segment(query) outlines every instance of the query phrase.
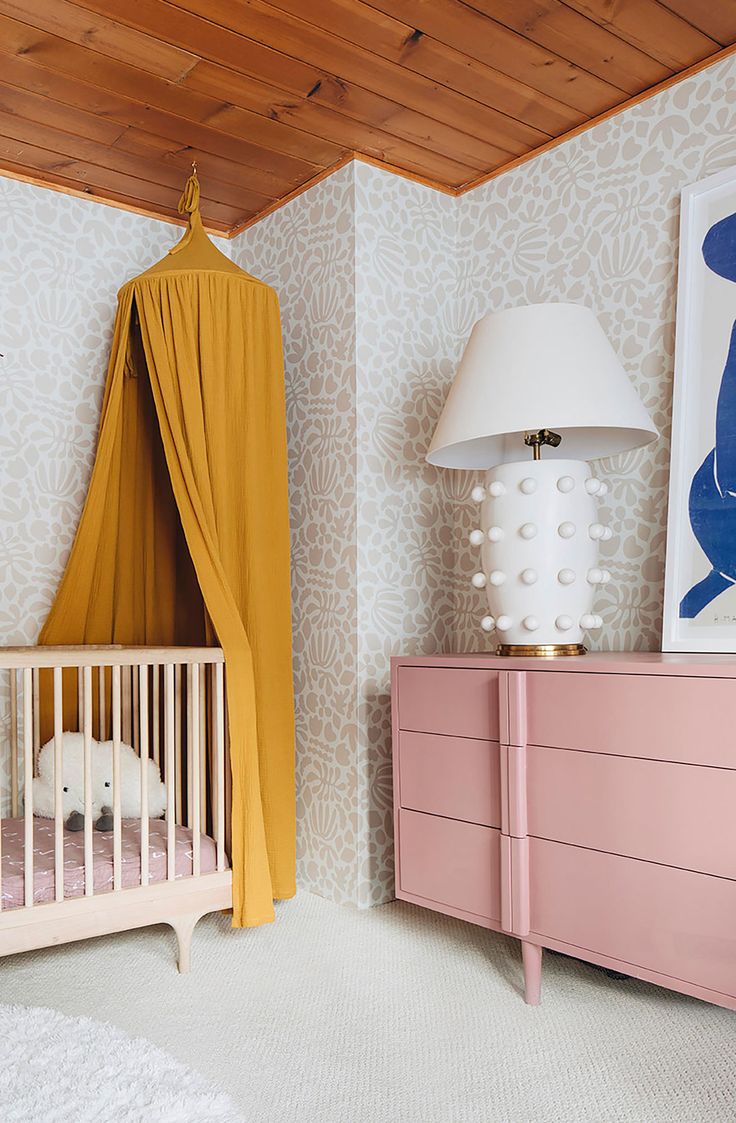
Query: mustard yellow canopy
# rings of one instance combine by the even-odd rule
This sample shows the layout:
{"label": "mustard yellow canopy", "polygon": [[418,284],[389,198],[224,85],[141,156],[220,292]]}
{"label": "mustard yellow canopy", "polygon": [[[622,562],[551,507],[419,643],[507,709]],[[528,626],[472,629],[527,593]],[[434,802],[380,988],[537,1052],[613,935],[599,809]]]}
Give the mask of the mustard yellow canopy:
{"label": "mustard yellow canopy", "polygon": [[234,265],[208,238],[199,218],[197,177],[190,178],[179,206],[190,214],[188,233],[166,258],[120,290],[96,456],[89,491],[68,565],[40,640],[41,644],[118,643],[127,645],[219,643],[225,652],[232,777],[232,852],[235,926],[255,926],[273,919],[273,898],[287,898],[295,893],[294,741],[284,385],[278,300],[274,291]]}

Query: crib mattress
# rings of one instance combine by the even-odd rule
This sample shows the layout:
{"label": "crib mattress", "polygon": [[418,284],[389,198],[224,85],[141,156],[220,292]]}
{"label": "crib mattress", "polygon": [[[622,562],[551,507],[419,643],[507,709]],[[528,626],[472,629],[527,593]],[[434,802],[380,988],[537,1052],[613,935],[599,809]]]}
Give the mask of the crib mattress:
{"label": "crib mattress", "polygon": [[[2,820],[2,858],[1,897],[3,911],[20,907],[24,904],[24,821],[21,817]],[[55,900],[54,852],[54,820],[34,817],[34,903],[46,903]],[[83,897],[85,885],[84,856],[84,832],[72,832],[64,830],[64,898]],[[140,819],[122,820],[122,852],[121,871],[123,888],[139,886],[141,872]],[[93,831],[94,894],[109,892],[113,890],[113,833]],[[167,880],[167,823],[162,820],[149,820],[149,883]],[[175,872],[177,880],[193,874],[193,835],[190,829],[177,825],[175,833]],[[202,834],[200,850],[201,874],[216,871],[216,843],[209,837]]]}

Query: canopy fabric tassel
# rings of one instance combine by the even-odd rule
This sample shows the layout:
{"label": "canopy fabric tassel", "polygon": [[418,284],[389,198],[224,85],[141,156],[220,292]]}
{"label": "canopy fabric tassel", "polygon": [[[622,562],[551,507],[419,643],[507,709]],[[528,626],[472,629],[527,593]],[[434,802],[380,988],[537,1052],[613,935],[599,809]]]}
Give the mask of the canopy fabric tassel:
{"label": "canopy fabric tassel", "polygon": [[286,438],[283,365],[278,300],[274,291],[236,266],[206,236],[198,209],[199,187],[195,173],[188,181],[179,208],[190,215],[187,232],[167,257],[120,289],[97,451],[88,494],[67,568],[40,638],[41,644],[221,644],[225,655],[232,787],[233,924],[256,926],[274,919],[273,899],[293,896],[295,889],[294,737]]}

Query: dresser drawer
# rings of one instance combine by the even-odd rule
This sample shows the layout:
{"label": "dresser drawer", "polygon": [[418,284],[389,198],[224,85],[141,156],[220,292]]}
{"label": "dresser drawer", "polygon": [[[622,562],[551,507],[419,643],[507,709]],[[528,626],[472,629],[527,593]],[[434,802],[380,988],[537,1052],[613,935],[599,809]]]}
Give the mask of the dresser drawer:
{"label": "dresser drawer", "polygon": [[442,912],[443,906],[471,914],[482,920],[500,922],[501,908],[500,877],[500,831],[491,828],[401,809],[399,816],[399,887],[401,892],[423,898]]}
{"label": "dresser drawer", "polygon": [[675,677],[636,674],[570,673],[545,671],[527,673],[528,742],[532,744],[654,759],[736,768],[736,680]]}
{"label": "dresser drawer", "polygon": [[402,807],[489,826],[501,827],[501,787],[499,745],[495,742],[420,733],[402,732],[399,736],[399,794]]}
{"label": "dresser drawer", "polygon": [[736,882],[702,874],[532,838],[529,843],[531,932],[731,996],[736,996]]}
{"label": "dresser drawer", "polygon": [[398,712],[400,729],[490,740],[499,740],[499,723],[498,672],[493,670],[402,666],[398,673]]}
{"label": "dresser drawer", "polygon": [[530,746],[527,750],[527,820],[529,835],[736,879],[736,771],[666,762]]}

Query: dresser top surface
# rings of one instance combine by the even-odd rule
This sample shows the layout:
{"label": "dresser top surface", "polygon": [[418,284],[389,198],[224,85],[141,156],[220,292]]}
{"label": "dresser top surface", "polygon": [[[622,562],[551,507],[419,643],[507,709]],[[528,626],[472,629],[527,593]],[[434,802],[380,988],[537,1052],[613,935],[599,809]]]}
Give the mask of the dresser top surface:
{"label": "dresser top surface", "polygon": [[394,667],[405,666],[440,667],[516,671],[541,671],[634,674],[654,674],[736,678],[736,655],[647,652],[606,652],[589,652],[582,656],[542,658],[498,656],[492,653],[446,654],[394,656],[391,661]]}

